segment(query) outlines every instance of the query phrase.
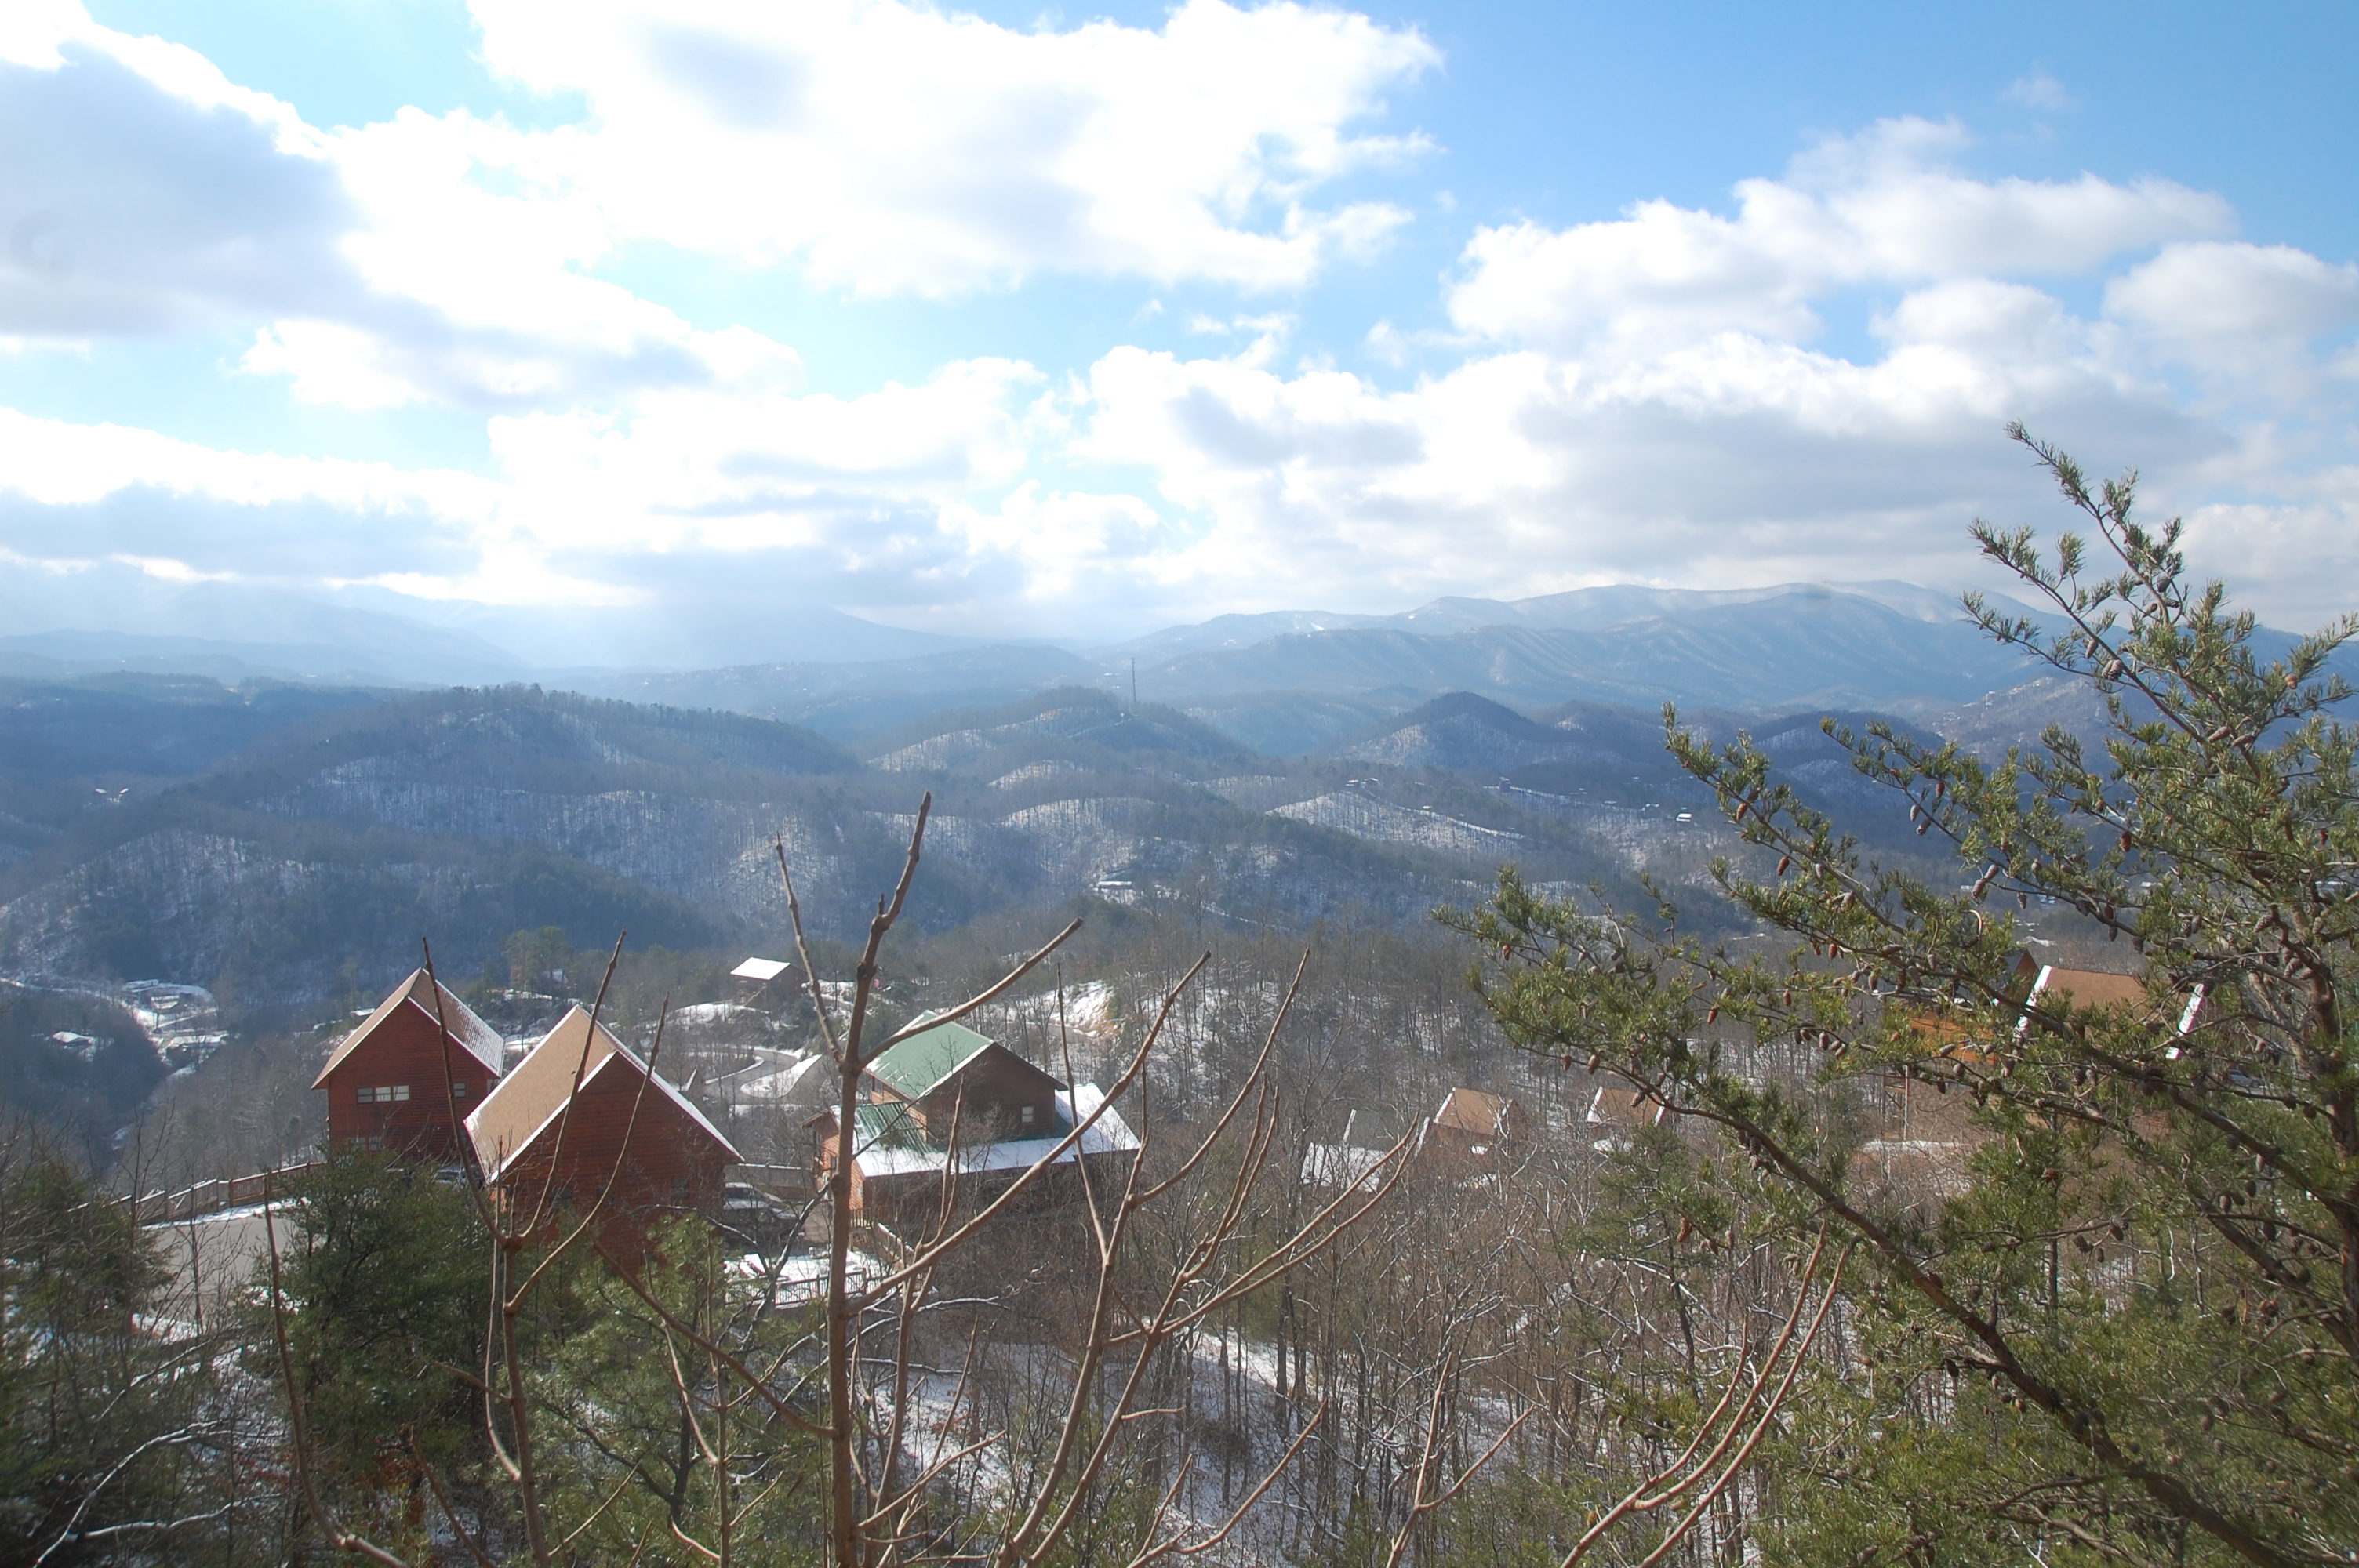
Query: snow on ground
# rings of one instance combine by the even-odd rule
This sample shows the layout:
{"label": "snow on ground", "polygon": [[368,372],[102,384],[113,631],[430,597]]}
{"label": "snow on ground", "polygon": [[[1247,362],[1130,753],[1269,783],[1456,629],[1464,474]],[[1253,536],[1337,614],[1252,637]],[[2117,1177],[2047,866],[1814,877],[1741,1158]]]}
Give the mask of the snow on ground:
{"label": "snow on ground", "polygon": [[[779,1265],[770,1305],[780,1308],[797,1306],[824,1299],[827,1288],[828,1259],[823,1251],[790,1257]],[[847,1279],[855,1290],[886,1277],[891,1271],[880,1259],[855,1249],[847,1257]],[[748,1253],[729,1262],[728,1269],[733,1277],[756,1283],[768,1277],[768,1270],[760,1253]]]}
{"label": "snow on ground", "polygon": [[1525,841],[1522,835],[1481,827],[1424,808],[1405,807],[1347,790],[1273,809],[1269,814],[1333,829],[1373,841],[1397,843],[1461,856],[1496,856],[1506,847]]}

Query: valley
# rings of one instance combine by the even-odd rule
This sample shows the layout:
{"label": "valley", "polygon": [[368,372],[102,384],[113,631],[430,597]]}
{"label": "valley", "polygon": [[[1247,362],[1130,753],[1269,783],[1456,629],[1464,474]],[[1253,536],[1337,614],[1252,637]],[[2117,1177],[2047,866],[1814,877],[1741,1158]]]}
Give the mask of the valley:
{"label": "valley", "polygon": [[[1674,893],[1703,931],[1745,929],[1710,886],[1712,860],[1740,849],[1717,811],[1664,752],[1660,701],[1681,701],[1681,723],[1716,740],[1750,732],[1810,800],[1860,827],[1872,852],[1921,863],[1924,847],[1820,729],[1824,716],[1858,730],[1876,718],[1988,748],[2053,719],[2086,720],[2036,683],[1976,690],[2017,671],[1890,584],[1875,594],[1665,595],[1602,590],[1512,605],[1451,600],[1403,617],[1226,617],[1089,656],[1042,645],[956,648],[876,662],[671,673],[575,672],[582,691],[516,684],[420,690],[111,669],[16,678],[0,687],[0,973],[32,994],[131,999],[134,984],[191,986],[220,1000],[220,1038],[270,1033],[350,1008],[408,971],[428,935],[446,974],[503,979],[516,934],[549,930],[589,950],[627,929],[632,947],[703,956],[708,968],[783,941],[782,848],[821,939],[850,942],[896,869],[920,797],[933,800],[926,866],[908,920],[932,935],[1026,917],[1082,914],[1234,934],[1365,930],[1435,941],[1430,911],[1480,902],[1508,863],[1538,887],[1639,903],[1643,877]],[[120,1123],[139,1100],[71,1087],[99,1069],[44,1059],[12,1081],[68,1084],[43,1100]],[[158,1054],[147,1083],[196,1071],[207,1042]],[[1816,691],[1829,698],[1777,709],[1745,699]]]}

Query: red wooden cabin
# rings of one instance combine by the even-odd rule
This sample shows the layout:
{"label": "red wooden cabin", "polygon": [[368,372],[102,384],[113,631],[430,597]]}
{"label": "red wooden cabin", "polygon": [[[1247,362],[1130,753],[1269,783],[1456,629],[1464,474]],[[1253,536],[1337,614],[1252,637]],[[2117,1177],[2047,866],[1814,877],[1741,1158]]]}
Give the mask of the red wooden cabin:
{"label": "red wooden cabin", "polygon": [[[402,983],[331,1054],[312,1086],[328,1092],[330,1142],[443,1162],[459,1157],[458,1127],[501,1076],[504,1045],[501,1036],[452,993],[440,987],[440,1022],[437,1018],[435,989],[421,968]],[[446,1061],[443,1024],[451,1032]]]}
{"label": "red wooden cabin", "polygon": [[515,1223],[539,1208],[581,1212],[595,1202],[612,1174],[615,1184],[601,1232],[616,1257],[630,1262],[643,1250],[647,1227],[667,1213],[718,1214],[726,1168],[743,1156],[696,1107],[580,1007],[575,1007],[529,1052],[466,1120],[485,1175]]}

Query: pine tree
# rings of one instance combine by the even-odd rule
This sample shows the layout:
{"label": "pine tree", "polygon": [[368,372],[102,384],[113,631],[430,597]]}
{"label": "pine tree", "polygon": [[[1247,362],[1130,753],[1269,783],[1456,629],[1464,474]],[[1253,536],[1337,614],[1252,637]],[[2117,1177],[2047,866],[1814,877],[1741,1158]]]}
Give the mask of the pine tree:
{"label": "pine tree", "polygon": [[[1955,846],[1967,882],[1875,861],[1836,823],[1803,806],[1747,737],[1716,747],[1683,731],[1667,708],[1668,744],[1750,848],[1713,868],[1719,888],[1774,937],[1745,956],[1682,934],[1669,896],[1650,911],[1540,896],[1510,871],[1485,908],[1446,917],[1494,955],[1477,982],[1518,1047],[1610,1070],[1729,1141],[1740,1176],[1787,1203],[1798,1235],[1823,1224],[1859,1249],[1846,1338],[1826,1360],[1812,1419],[1789,1422],[1760,1481],[1776,1495],[1768,1547],[1798,1560],[1969,1562],[1997,1559],[2297,1563],[2359,1561],[2359,1040],[2354,1040],[2359,831],[2351,733],[2335,715],[2352,691],[2328,666],[2359,625],[2351,616],[2265,660],[2253,617],[2186,580],[2178,521],[2152,530],[2134,518],[2135,474],[2094,487],[2069,457],[2014,427],[2095,538],[2065,533],[2044,553],[2032,532],[1974,524],[1980,547],[2038,600],[2045,626],[1966,597],[1986,633],[2095,688],[2106,715],[2098,745],[2060,727],[1994,765],[1888,726],[1829,730],[1862,773],[1904,796],[1919,834]],[[2058,987],[2029,996],[2020,921],[2033,900],[2143,968],[2143,996],[2085,1006]],[[1945,1193],[1863,1140],[1856,1108],[1895,1093],[1956,1108],[1963,1161]]]}

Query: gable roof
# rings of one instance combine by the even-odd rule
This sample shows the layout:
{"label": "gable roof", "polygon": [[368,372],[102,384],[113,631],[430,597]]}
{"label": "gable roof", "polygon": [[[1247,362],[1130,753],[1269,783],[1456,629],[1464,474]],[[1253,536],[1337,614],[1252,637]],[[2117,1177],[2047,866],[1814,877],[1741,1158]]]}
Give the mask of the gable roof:
{"label": "gable roof", "polygon": [[[2144,977],[2049,966],[2041,969],[2026,1000],[2026,1006],[2061,1000],[2071,1008],[2127,1008],[2156,1021],[2169,1022],[2168,1011],[2152,1004]],[[2175,1022],[2177,1033],[2184,1036],[2191,1031],[2205,998],[2206,987],[2198,984],[2187,995]],[[2027,1012],[2017,1029],[2028,1027]]]}
{"label": "gable roof", "polygon": [[[924,1028],[880,1054],[867,1065],[867,1072],[895,1094],[914,1101],[933,1092],[996,1042],[954,1022]],[[912,1022],[923,1024],[936,1014],[929,1010]]]}
{"label": "gable roof", "polygon": [[319,1088],[375,1030],[405,1004],[414,1004],[430,1022],[436,1016],[434,990],[440,989],[443,1012],[452,1038],[493,1079],[502,1076],[505,1047],[502,1036],[445,987],[430,986],[425,969],[421,967],[387,995],[373,1012],[332,1052],[311,1086]]}
{"label": "gable roof", "polygon": [[1514,1103],[1507,1097],[1460,1087],[1451,1090],[1431,1119],[1434,1125],[1485,1137],[1503,1134]]}
{"label": "gable roof", "polygon": [[2069,993],[2074,1008],[2107,1007],[2126,1004],[2143,1009],[2147,1000],[2146,981],[2139,976],[2048,966],[2041,969],[2027,1000],[2034,1001],[2053,1001],[2062,993]]}
{"label": "gable roof", "polygon": [[[1046,1161],[1079,1123],[1095,1114],[1099,1119],[1055,1160],[1058,1164],[1073,1163],[1079,1157],[1137,1152],[1140,1141],[1095,1085],[1083,1084],[1076,1089],[1057,1089],[1053,1121],[1031,1137],[960,1147],[953,1165],[950,1150],[925,1138],[902,1104],[867,1104],[856,1112],[853,1156],[866,1181],[951,1171],[962,1175],[1017,1170]],[[832,1113],[822,1112],[812,1120],[832,1120]]]}
{"label": "gable roof", "polygon": [[1612,1085],[1599,1087],[1586,1118],[1591,1126],[1640,1126],[1658,1125],[1664,1119],[1668,1108],[1663,1102],[1639,1089]]}
{"label": "gable roof", "polygon": [[466,1119],[466,1126],[488,1179],[496,1179],[505,1164],[531,1145],[559,1118],[573,1090],[576,1072],[585,1092],[610,1069],[647,1077],[652,1087],[693,1121],[736,1162],[743,1160],[738,1151],[696,1106],[615,1037],[602,1022],[593,1028],[588,1011],[576,1004]]}

